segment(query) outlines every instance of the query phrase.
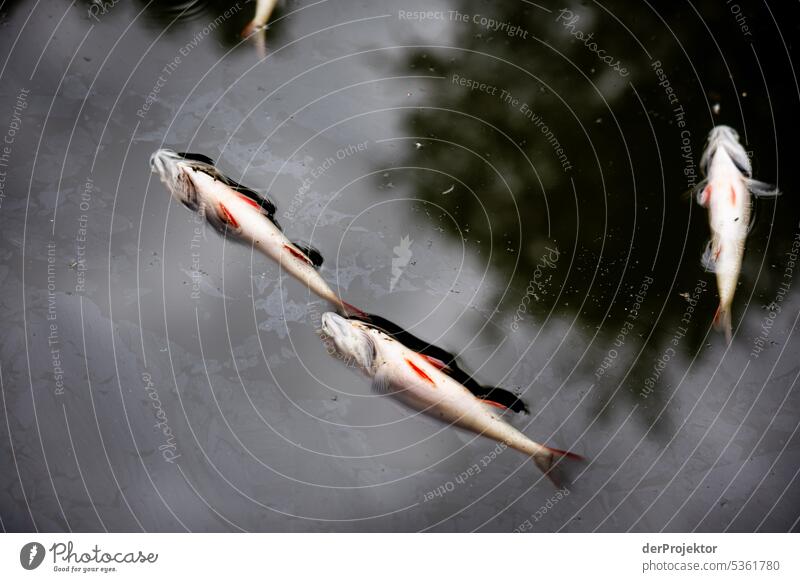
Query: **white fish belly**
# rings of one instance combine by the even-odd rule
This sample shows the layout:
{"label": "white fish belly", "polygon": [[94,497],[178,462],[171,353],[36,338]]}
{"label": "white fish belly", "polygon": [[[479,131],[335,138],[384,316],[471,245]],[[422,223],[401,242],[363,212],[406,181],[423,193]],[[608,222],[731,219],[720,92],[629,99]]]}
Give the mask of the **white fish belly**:
{"label": "white fish belly", "polygon": [[431,375],[435,382],[435,386],[416,376],[414,371],[397,373],[392,383],[394,395],[408,405],[418,410],[423,410],[428,414],[441,420],[471,431],[505,444],[531,455],[541,451],[542,447],[529,439],[522,433],[495,414],[465,388],[447,376],[439,372]]}

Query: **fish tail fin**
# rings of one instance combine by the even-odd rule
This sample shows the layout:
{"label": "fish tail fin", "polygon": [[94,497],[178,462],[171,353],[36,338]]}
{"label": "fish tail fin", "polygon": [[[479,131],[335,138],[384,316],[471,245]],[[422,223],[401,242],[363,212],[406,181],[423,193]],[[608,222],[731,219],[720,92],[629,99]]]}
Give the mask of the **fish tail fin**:
{"label": "fish tail fin", "polygon": [[732,340],[732,325],[730,308],[724,308],[721,303],[718,307],[714,317],[713,324],[716,329],[724,332],[727,344],[730,344]]}
{"label": "fish tail fin", "polygon": [[259,23],[254,20],[249,22],[241,32],[240,34],[241,38],[247,38],[257,31],[260,27]]}
{"label": "fish tail fin", "polygon": [[242,37],[245,38],[254,32],[265,27],[269,20],[279,0],[260,0],[256,2],[256,8],[254,18],[241,33]]}
{"label": "fish tail fin", "polygon": [[557,488],[562,488],[563,478],[562,471],[558,470],[561,459],[568,459],[576,461],[585,461],[584,457],[572,452],[543,446],[539,450],[531,456],[537,466],[553,484]]}
{"label": "fish tail fin", "polygon": [[546,449],[557,459],[565,458],[577,461],[585,461],[586,459],[582,456],[573,452],[549,447],[543,447]]}

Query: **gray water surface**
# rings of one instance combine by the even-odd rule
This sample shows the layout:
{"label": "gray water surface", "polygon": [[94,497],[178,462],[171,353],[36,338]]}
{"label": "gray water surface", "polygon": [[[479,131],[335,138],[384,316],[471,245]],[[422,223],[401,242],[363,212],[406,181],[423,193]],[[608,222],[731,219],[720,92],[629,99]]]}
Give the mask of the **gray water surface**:
{"label": "gray water surface", "polygon": [[[793,63],[799,9],[779,3],[440,1],[285,1],[261,42],[237,37],[255,7],[249,2],[41,2],[0,4],[0,134],[1,317],[0,520],[5,531],[797,531],[800,517],[800,471],[797,259],[800,237],[796,171],[797,79]],[[288,237],[312,242],[326,257],[321,273],[344,298],[454,352],[480,382],[518,391],[533,411],[512,421],[532,439],[582,454],[588,462],[573,466],[570,493],[559,491],[521,454],[415,413],[372,391],[367,377],[328,354],[317,332],[325,305],[266,258],[205,228],[149,173],[148,158],[160,146],[209,155],[231,178],[271,196]],[[779,184],[783,197],[758,201],[734,305],[735,340],[729,347],[711,325],[717,302],[715,278],[699,265],[708,234],[707,213],[691,199],[706,135],[721,122],[735,127],[752,158],[755,178]]]}

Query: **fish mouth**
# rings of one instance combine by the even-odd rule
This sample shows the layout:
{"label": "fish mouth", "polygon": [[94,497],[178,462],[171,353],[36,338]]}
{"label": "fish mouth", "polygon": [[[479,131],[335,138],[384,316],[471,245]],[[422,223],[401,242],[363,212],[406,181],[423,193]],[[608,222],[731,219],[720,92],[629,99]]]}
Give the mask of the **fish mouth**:
{"label": "fish mouth", "polygon": [[725,125],[718,125],[712,129],[709,135],[709,142],[720,140],[732,141],[739,142],[739,133],[734,129]]}
{"label": "fish mouth", "polygon": [[374,341],[367,332],[354,322],[333,312],[325,312],[321,318],[322,335],[331,341],[337,353],[350,359],[365,369],[371,368],[377,355],[377,348]]}
{"label": "fish mouth", "polygon": [[322,332],[327,336],[332,338],[344,336],[347,332],[349,327],[348,321],[344,318],[333,312],[326,312],[321,316]]}
{"label": "fish mouth", "polygon": [[174,151],[167,149],[159,149],[151,154],[149,161],[151,172],[164,176],[170,164],[171,158],[174,158]]}
{"label": "fish mouth", "polygon": [[158,156],[158,151],[150,155],[149,162],[151,173],[159,173],[157,168]]}
{"label": "fish mouth", "polygon": [[152,172],[158,175],[161,181],[167,188],[170,194],[177,200],[193,211],[197,210],[199,206],[199,195],[194,185],[185,173],[180,155],[171,149],[161,148],[151,154],[149,161]]}

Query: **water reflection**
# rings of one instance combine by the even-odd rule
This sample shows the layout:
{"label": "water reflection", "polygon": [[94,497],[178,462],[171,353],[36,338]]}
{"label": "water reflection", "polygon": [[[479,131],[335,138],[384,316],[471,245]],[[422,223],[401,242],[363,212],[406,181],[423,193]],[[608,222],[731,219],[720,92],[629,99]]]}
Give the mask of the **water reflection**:
{"label": "water reflection", "polygon": [[[131,17],[137,14],[150,29],[172,35],[185,34],[185,26],[196,22],[206,21],[212,30],[220,47],[226,50],[239,44],[260,49],[267,46],[267,31],[263,30],[246,41],[242,42],[242,36],[250,36],[243,33],[256,15],[256,2],[247,0],[186,0],[175,2],[164,0],[139,0],[132,6],[133,12],[120,5],[119,0],[82,0],[86,13],[91,22],[100,26],[106,18]],[[279,5],[271,14],[272,20],[269,24],[268,40],[271,45],[284,42],[285,27],[281,18],[284,12]]]}
{"label": "water reflection", "polygon": [[[791,93],[772,89],[792,78],[771,14],[759,5],[747,6],[757,43],[748,44],[726,3],[703,5],[702,21],[690,5],[630,8],[629,2],[567,4],[573,16],[557,22],[559,4],[546,11],[531,3],[458,2],[443,5],[445,21],[407,21],[398,10],[428,10],[428,5],[390,3],[287,2],[267,33],[283,51],[260,63],[250,42],[230,51],[251,14],[251,1],[219,27],[204,28],[236,3],[181,4],[178,14],[146,2],[116,3],[96,22],[88,16],[89,2],[4,3],[2,25],[22,31],[8,61],[6,124],[21,88],[30,99],[14,149],[1,215],[9,262],[5,271],[7,338],[2,372],[13,442],[23,454],[22,476],[6,475],[3,519],[7,529],[94,530],[100,526],[88,503],[80,469],[109,529],[192,529],[313,530],[518,530],[552,492],[531,488],[530,462],[507,454],[444,498],[431,494],[458,480],[491,446],[429,420],[410,421],[388,401],[372,398],[367,381],[329,358],[308,322],[327,308],[293,281],[280,285],[275,267],[210,233],[196,257],[190,245],[195,223],[146,172],[147,157],[164,144],[215,155],[236,180],[274,196],[286,234],[310,239],[327,254],[322,275],[356,305],[379,312],[415,335],[456,353],[481,384],[521,387],[532,414],[513,417],[530,437],[587,453],[579,488],[533,526],[536,530],[792,528],[798,498],[789,491],[797,464],[792,430],[798,414],[791,337],[799,298],[779,286],[792,278],[798,214],[793,174],[776,176],[776,154],[792,159]],[[760,179],[778,182],[786,196],[759,206],[734,307],[740,333],[727,354],[721,337],[707,334],[717,301],[713,278],[698,265],[708,234],[707,216],[684,193],[711,124],[734,126],[743,135]],[[58,324],[69,390],[54,396],[48,336],[49,248],[56,242]],[[162,409],[182,455],[174,466],[159,455],[163,434],[152,425]],[[150,96],[164,70],[198,34],[205,35],[152,101]],[[366,146],[308,182],[321,161],[357,143]],[[77,269],[78,236],[88,220],[85,280]],[[600,50],[620,61],[628,77],[601,59]],[[19,491],[34,485],[34,503],[29,511]],[[39,410],[41,438],[33,430],[32,399]],[[158,387],[159,411],[152,409],[149,381]],[[45,451],[56,476],[53,484],[42,465]],[[395,279],[395,257],[406,269]]]}
{"label": "water reflection", "polygon": [[[405,129],[422,147],[410,148],[399,165],[435,169],[413,180],[414,193],[458,218],[458,228],[442,225],[474,249],[492,249],[492,265],[511,286],[495,295],[500,320],[507,326],[508,313],[515,314],[512,324],[546,328],[553,318],[566,319],[585,339],[586,352],[569,354],[578,363],[579,377],[592,379],[607,395],[596,401],[596,412],[607,411],[610,394],[625,395],[646,417],[648,410],[660,410],[665,396],[685,372],[684,366],[668,365],[669,360],[703,358],[704,346],[722,341],[708,331],[718,302],[713,278],[698,263],[708,234],[705,212],[682,194],[700,180],[697,164],[708,129],[728,116],[740,124],[734,105],[738,98],[722,70],[701,70],[703,79],[724,103],[723,117],[713,117],[703,88],[678,78],[667,81],[679,101],[674,101],[654,73],[654,62],[680,62],[684,52],[702,51],[709,38],[700,32],[682,36],[681,45],[658,38],[634,39],[624,29],[625,9],[621,3],[572,5],[568,10],[548,9],[525,3],[492,3],[464,0],[455,3],[459,10],[442,13],[455,33],[452,48],[424,47],[413,50],[400,67],[405,72],[430,72],[444,78],[430,82],[428,103],[406,115]],[[779,261],[782,248],[766,248],[774,206],[760,203],[763,220],[751,236],[735,307],[735,323],[744,313],[757,277],[762,289],[774,284],[776,272],[759,272],[761,264]],[[770,127],[757,124],[763,116],[756,112],[750,142],[765,168],[771,166]],[[546,290],[541,284],[542,261],[556,247],[559,255]],[[665,22],[680,18],[685,8],[666,5],[658,9]],[[461,179],[467,187],[445,195],[453,180],[437,177],[439,172]],[[785,221],[773,227],[788,232],[795,226]],[[644,11],[640,19],[657,19]]]}
{"label": "water reflection", "polygon": [[186,0],[175,2],[163,0],[139,2],[141,6],[145,8],[145,15],[154,22],[158,23],[160,29],[171,23],[186,22],[220,14],[229,9],[233,3],[224,1],[202,0]]}

